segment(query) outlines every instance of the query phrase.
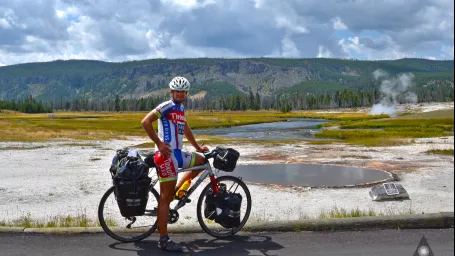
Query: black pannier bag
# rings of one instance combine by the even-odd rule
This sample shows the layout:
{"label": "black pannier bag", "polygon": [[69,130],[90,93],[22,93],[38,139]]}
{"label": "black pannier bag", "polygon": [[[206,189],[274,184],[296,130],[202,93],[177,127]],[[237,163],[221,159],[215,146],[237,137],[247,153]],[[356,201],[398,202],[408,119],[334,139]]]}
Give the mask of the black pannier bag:
{"label": "black pannier bag", "polygon": [[151,184],[151,179],[148,175],[149,170],[149,166],[138,157],[126,156],[119,162],[116,175],[113,177],[114,191],[119,209],[123,217],[140,216],[144,214],[148,200],[150,182]]}
{"label": "black pannier bag", "polygon": [[128,151],[122,150],[121,149],[116,151],[116,155],[113,158],[110,168],[110,172],[113,178],[116,175],[119,167],[119,163],[124,160],[125,156],[126,158],[128,154]]}
{"label": "black pannier bag", "polygon": [[223,171],[230,172],[234,171],[235,167],[236,167],[237,161],[240,155],[239,152],[234,149],[219,146],[215,149],[218,153],[218,154],[214,159],[213,164],[215,168]]}
{"label": "black pannier bag", "polygon": [[219,224],[225,228],[234,228],[240,225],[240,211],[242,200],[242,196],[237,193],[227,192],[225,193],[221,193],[216,196],[216,201],[215,222]]}
{"label": "black pannier bag", "polygon": [[205,218],[212,220],[214,220],[216,216],[215,212],[216,208],[216,201],[215,196],[212,189],[210,188],[207,193],[204,203],[204,214]]}
{"label": "black pannier bag", "polygon": [[[216,216],[216,212],[215,214],[216,208],[216,196],[215,196],[213,191],[210,187],[205,198],[204,203],[204,217],[210,220],[214,220]],[[220,195],[224,194],[226,191],[226,186],[224,183],[220,183],[219,192]]]}

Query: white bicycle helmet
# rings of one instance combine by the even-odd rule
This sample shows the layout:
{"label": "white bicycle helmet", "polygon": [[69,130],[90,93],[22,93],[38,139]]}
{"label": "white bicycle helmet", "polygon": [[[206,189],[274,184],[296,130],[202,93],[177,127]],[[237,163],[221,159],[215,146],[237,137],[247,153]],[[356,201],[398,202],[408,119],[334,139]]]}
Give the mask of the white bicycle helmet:
{"label": "white bicycle helmet", "polygon": [[175,77],[170,81],[169,86],[171,90],[182,91],[189,91],[190,87],[190,83],[186,78],[177,76],[178,77]]}

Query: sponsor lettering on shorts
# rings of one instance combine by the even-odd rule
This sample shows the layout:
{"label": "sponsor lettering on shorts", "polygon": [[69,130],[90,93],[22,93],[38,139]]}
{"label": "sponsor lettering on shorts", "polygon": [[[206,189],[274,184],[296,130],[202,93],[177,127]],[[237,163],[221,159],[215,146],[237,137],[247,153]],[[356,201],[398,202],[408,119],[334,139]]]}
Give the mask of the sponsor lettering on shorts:
{"label": "sponsor lettering on shorts", "polygon": [[160,170],[161,174],[160,176],[164,178],[167,177],[171,177],[175,176],[174,166],[171,159],[169,158],[168,157],[160,166]]}

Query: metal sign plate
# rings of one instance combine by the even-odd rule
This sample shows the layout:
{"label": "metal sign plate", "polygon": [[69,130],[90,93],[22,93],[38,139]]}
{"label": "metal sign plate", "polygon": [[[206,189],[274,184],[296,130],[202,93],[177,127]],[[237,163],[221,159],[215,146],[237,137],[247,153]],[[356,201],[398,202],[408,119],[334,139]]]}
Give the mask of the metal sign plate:
{"label": "metal sign plate", "polygon": [[397,188],[395,183],[384,183],[383,185],[388,196],[389,195],[398,195],[399,193],[399,192],[398,188]]}

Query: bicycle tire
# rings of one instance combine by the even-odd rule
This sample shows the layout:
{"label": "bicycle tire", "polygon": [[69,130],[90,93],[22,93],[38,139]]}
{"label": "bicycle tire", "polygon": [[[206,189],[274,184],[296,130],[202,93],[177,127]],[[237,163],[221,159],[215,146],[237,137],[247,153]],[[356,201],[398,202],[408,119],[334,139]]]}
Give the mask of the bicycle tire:
{"label": "bicycle tire", "polygon": [[250,215],[252,205],[252,201],[250,192],[246,184],[240,179],[236,177],[232,176],[221,176],[216,179],[218,183],[229,180],[234,182],[238,184],[244,190],[246,197],[247,205],[246,212],[243,217],[240,223],[237,227],[230,229],[230,231],[222,232],[216,232],[212,230],[205,224],[204,220],[205,216],[202,215],[202,209],[204,202],[205,195],[212,186],[212,183],[209,183],[202,191],[198,200],[197,207],[197,215],[198,221],[203,231],[212,236],[216,238],[224,238],[229,237],[234,235],[242,229],[248,220]]}
{"label": "bicycle tire", "polygon": [[[107,225],[104,215],[104,208],[106,201],[110,195],[114,193],[115,186],[113,186],[107,190],[101,199],[99,204],[98,211],[98,218],[101,226],[105,233],[114,239],[123,242],[136,242],[144,239],[151,235],[157,228],[158,224],[156,219],[150,229],[139,235],[130,237],[126,237],[121,235]],[[149,192],[155,197],[157,204],[159,201],[159,195],[157,191],[152,187],[150,187]],[[121,211],[118,208],[115,209],[119,212]],[[149,194],[149,201],[151,199]]]}

